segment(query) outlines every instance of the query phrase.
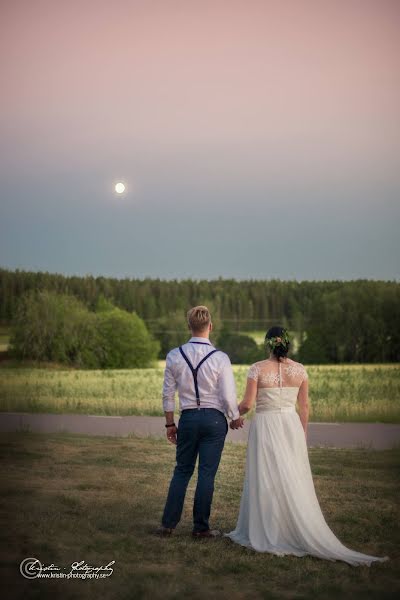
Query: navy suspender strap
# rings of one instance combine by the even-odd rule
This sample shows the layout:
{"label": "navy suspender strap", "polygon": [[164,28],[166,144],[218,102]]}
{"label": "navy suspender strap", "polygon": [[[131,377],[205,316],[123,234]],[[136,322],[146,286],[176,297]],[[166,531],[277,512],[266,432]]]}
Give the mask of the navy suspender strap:
{"label": "navy suspender strap", "polygon": [[197,377],[198,371],[201,365],[213,354],[218,351],[218,349],[214,349],[205,356],[202,359],[196,367],[194,368],[190,361],[184,352],[180,345],[179,351],[189,367],[191,371],[193,376],[197,405],[200,406],[200,397],[199,393]]}

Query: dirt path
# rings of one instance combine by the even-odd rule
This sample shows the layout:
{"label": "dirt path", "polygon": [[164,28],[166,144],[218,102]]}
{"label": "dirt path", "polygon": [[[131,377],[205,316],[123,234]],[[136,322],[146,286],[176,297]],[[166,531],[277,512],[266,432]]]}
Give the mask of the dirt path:
{"label": "dirt path", "polygon": [[[119,417],[63,414],[5,413],[0,413],[0,432],[8,432],[21,430],[46,433],[63,432],[92,435],[119,436],[125,436],[129,435],[165,437],[164,421],[164,417],[128,416]],[[394,424],[366,423],[309,423],[308,443],[310,447],[326,446],[324,447],[386,449],[400,446],[400,425]],[[243,429],[234,432],[229,429],[228,440],[234,442],[247,442],[249,423],[248,421]]]}

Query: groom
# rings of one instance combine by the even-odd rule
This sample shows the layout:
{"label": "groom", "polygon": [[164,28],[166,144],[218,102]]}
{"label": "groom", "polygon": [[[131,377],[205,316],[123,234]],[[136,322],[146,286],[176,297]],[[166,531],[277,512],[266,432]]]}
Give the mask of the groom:
{"label": "groom", "polygon": [[[197,538],[211,538],[221,535],[219,531],[211,530],[209,526],[209,518],[214,488],[214,480],[219,464],[228,428],[225,415],[232,419],[231,427],[237,429],[243,425],[243,420],[239,415],[234,378],[229,357],[224,353],[214,348],[208,339],[212,328],[211,316],[206,306],[197,306],[188,311],[187,317],[192,336],[189,342],[178,348],[174,348],[167,354],[163,390],[163,407],[165,412],[167,437],[170,442],[177,445],[175,470],[170,485],[162,520],[162,525],[158,530],[158,535],[167,536],[172,534],[181,517],[187,487],[194,470],[197,458],[199,456],[198,477],[193,510],[193,536]],[[181,413],[178,430],[174,422],[175,398],[176,389],[179,396]]]}

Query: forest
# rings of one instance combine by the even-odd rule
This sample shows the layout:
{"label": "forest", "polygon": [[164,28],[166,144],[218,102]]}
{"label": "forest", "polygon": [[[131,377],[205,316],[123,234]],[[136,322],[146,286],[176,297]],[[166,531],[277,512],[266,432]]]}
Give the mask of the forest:
{"label": "forest", "polygon": [[229,340],[237,340],[237,334],[249,336],[253,332],[265,332],[272,324],[280,324],[288,328],[296,342],[294,350],[297,358],[305,363],[369,363],[398,362],[400,358],[400,284],[396,281],[355,280],[349,281],[328,281],[238,280],[221,278],[214,280],[175,280],[96,277],[91,275],[77,276],[18,270],[14,271],[2,268],[0,272],[0,320],[3,325],[10,325],[15,317],[20,299],[30,291],[50,291],[75,297],[90,310],[95,310],[100,298],[104,298],[120,309],[137,314],[160,344],[162,357],[169,348],[186,339],[185,312],[192,306],[205,303],[212,312],[218,336],[229,345]]}

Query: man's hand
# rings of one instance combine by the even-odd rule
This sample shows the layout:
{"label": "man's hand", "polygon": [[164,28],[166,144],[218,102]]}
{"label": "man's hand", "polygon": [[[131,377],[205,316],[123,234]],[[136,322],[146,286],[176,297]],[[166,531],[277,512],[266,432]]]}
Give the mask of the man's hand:
{"label": "man's hand", "polygon": [[239,417],[239,418],[230,422],[230,428],[233,430],[235,430],[243,427],[244,421],[243,417]]}
{"label": "man's hand", "polygon": [[168,441],[175,445],[177,445],[177,427],[175,426],[170,426],[172,427],[167,427],[166,432],[167,437]]}

